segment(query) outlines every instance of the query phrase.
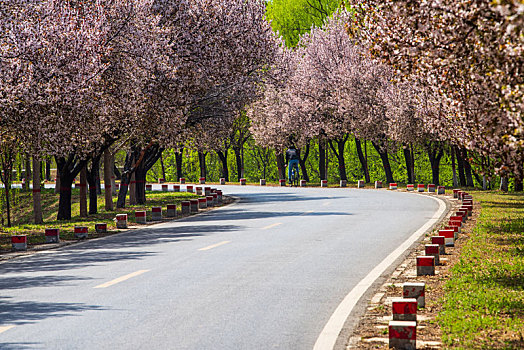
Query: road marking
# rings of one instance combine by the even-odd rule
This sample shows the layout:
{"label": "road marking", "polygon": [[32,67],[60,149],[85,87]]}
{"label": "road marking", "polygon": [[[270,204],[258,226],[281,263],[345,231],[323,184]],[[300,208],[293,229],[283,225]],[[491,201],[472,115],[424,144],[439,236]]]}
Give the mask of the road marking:
{"label": "road marking", "polygon": [[0,333],[2,333],[6,331],[15,327],[14,325],[9,325],[11,326],[0,326]]}
{"label": "road marking", "polygon": [[333,350],[339,335],[347,319],[355,306],[362,296],[390,265],[398,258],[430,228],[438,221],[446,209],[446,205],[444,201],[434,197],[429,197],[439,202],[439,208],[432,218],[428,221],[414,233],[396,249],[391,253],[352,289],[346,296],[338,306],[330,318],[317,339],[313,350]]}
{"label": "road marking", "polygon": [[151,270],[140,270],[135,272],[134,272],[124,276],[118,278],[108,282],[104,283],[94,287],[95,288],[106,288],[111,286],[129,279],[133,277],[135,277]]}
{"label": "road marking", "polygon": [[310,211],[307,211],[299,215],[306,215],[310,214],[314,212],[313,210],[308,210]]}
{"label": "road marking", "polygon": [[283,223],[275,223],[270,225],[269,225],[262,228],[264,230],[269,229],[280,225]]}
{"label": "road marking", "polygon": [[229,243],[232,241],[224,241],[213,245],[211,245],[197,250],[201,251],[204,251],[212,249]]}

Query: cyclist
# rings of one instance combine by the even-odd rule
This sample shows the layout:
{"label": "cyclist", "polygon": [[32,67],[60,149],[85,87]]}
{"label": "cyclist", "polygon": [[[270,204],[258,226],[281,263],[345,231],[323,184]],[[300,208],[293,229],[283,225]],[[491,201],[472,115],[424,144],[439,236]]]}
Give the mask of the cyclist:
{"label": "cyclist", "polygon": [[297,149],[292,144],[286,152],[286,163],[288,163],[288,179],[290,184],[293,185],[291,176],[292,172],[292,169],[295,168],[295,175],[297,179],[299,176],[299,157]]}

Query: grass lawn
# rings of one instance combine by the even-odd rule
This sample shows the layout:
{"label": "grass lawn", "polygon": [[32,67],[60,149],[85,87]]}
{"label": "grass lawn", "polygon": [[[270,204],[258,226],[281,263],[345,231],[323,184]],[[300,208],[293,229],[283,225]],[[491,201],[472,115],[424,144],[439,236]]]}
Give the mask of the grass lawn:
{"label": "grass lawn", "polygon": [[502,194],[498,192],[479,192],[472,191],[473,199],[481,204],[481,214],[471,237],[462,250],[461,258],[452,269],[452,276],[446,284],[442,310],[437,319],[443,334],[442,339],[445,347],[456,349],[524,349],[524,197],[522,193]]}
{"label": "grass lawn", "polygon": [[74,240],[74,226],[87,226],[89,230],[89,237],[94,238],[103,235],[95,234],[94,223],[108,223],[108,234],[117,232],[116,224],[113,220],[117,214],[128,213],[128,222],[134,223],[134,210],[143,209],[148,210],[148,218],[150,218],[150,207],[155,206],[162,206],[165,211],[167,204],[177,204],[180,211],[180,201],[200,197],[195,194],[183,192],[147,192],[145,205],[129,206],[123,209],[116,209],[116,197],[113,197],[115,210],[107,212],[104,208],[105,201],[103,193],[98,198],[98,214],[83,218],[79,217],[79,189],[72,189],[72,219],[68,221],[56,221],[59,199],[59,195],[54,193],[54,189],[42,189],[42,205],[44,224],[40,225],[32,224],[32,192],[17,190],[13,190],[14,200],[12,204],[12,228],[0,226],[0,252],[11,251],[10,235],[23,234],[28,235],[28,245],[45,243],[44,228],[60,228],[60,240]]}

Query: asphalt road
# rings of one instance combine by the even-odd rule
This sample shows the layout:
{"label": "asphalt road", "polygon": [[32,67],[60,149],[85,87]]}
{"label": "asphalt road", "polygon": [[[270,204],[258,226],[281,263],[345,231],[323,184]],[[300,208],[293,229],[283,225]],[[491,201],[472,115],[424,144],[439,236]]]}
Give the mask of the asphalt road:
{"label": "asphalt road", "polygon": [[240,197],[238,203],[200,215],[151,227],[9,261],[0,265],[0,349],[312,349],[319,334],[335,309],[350,290],[392,251],[436,213],[439,203],[427,197],[384,190],[219,186],[228,194]]}

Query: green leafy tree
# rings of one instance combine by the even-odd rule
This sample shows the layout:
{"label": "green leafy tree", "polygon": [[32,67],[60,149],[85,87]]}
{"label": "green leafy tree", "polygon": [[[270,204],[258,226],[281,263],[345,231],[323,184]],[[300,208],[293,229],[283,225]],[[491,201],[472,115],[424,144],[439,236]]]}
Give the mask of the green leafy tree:
{"label": "green leafy tree", "polygon": [[332,14],[335,10],[341,6],[344,0],[272,0],[267,2],[267,17],[271,22],[273,30],[279,32],[284,39],[287,46],[292,47],[296,46],[299,40],[300,35],[310,30],[312,26],[319,27],[323,25],[325,19]]}

